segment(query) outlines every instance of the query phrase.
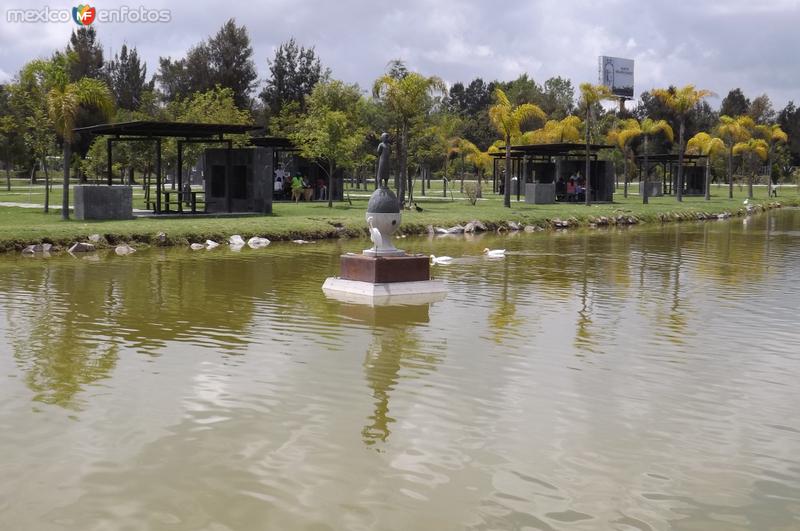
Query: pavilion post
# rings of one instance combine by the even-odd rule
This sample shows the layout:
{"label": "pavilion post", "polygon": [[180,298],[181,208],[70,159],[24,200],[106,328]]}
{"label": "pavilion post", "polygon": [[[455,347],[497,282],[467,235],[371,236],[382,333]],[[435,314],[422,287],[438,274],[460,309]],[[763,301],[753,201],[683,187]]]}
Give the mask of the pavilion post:
{"label": "pavilion post", "polygon": [[161,139],[157,137],[156,142],[156,206],[155,213],[161,213],[161,200],[162,178],[162,170],[161,157],[162,153],[161,146]]}
{"label": "pavilion post", "polygon": [[497,192],[497,163],[498,159],[495,157],[493,157],[493,167],[492,174],[493,184],[493,188],[492,192],[495,193]]}
{"label": "pavilion post", "polygon": [[232,162],[231,158],[232,152],[232,141],[228,140],[227,143],[228,144],[226,152],[226,165],[225,194],[226,208],[227,212],[232,213],[231,183],[232,177]]}
{"label": "pavilion post", "polygon": [[182,178],[183,162],[183,141],[179,140],[177,142],[177,199],[178,212],[181,213],[182,212],[183,200],[182,194],[183,194]]}
{"label": "pavilion post", "polygon": [[[107,182],[108,186],[112,186],[112,145],[113,139],[108,137],[107,142]],[[69,163],[66,160],[65,163]]]}

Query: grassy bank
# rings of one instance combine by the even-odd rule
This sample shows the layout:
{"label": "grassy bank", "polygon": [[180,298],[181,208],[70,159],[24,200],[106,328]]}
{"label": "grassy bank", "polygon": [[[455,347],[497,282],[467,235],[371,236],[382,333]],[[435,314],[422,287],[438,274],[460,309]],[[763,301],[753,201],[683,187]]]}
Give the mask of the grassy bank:
{"label": "grassy bank", "polygon": [[[264,217],[159,219],[143,218],[126,221],[87,222],[77,221],[62,221],[58,210],[45,214],[39,210],[14,207],[0,207],[0,251],[19,251],[29,244],[46,242],[65,247],[77,241],[85,241],[90,234],[100,234],[111,244],[118,243],[182,245],[207,239],[222,241],[232,234],[264,236],[273,240],[334,238],[366,236],[364,217],[367,198],[352,199],[352,204],[340,203],[329,209],[325,203],[275,203],[273,215]],[[633,195],[626,199],[619,194],[613,204],[594,205],[588,208],[581,204],[531,205],[513,202],[512,208],[504,208],[500,197],[492,196],[473,206],[466,201],[427,197],[418,199],[422,212],[413,211],[404,212],[402,232],[406,234],[426,233],[429,226],[447,227],[479,219],[491,230],[507,226],[508,221],[545,228],[553,227],[555,220],[569,221],[570,226],[611,223],[656,223],[704,218],[726,212],[736,215],[744,215],[743,202],[747,191],[737,189],[733,200],[727,199],[727,189],[714,187],[712,200],[707,202],[701,197],[688,197],[680,204],[672,197],[651,198],[650,205],[642,205],[640,197]],[[755,203],[765,206],[777,202],[784,206],[800,206],[800,196],[795,188],[784,188],[777,200],[766,198],[766,188],[757,188]],[[163,241],[155,237],[162,232],[167,236]]]}

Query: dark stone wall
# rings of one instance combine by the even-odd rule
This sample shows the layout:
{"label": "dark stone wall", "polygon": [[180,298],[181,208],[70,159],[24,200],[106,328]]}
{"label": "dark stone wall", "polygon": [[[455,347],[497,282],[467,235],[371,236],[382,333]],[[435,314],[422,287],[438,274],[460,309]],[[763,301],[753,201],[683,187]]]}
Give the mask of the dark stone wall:
{"label": "dark stone wall", "polygon": [[82,185],[77,185],[73,187],[74,193],[74,218],[78,220],[121,220],[133,218],[132,186]]}
{"label": "dark stone wall", "polygon": [[273,150],[269,148],[243,148],[230,150],[230,164],[228,168],[228,150],[224,148],[214,148],[205,150],[204,155],[206,208],[206,212],[254,212],[268,214],[272,212],[274,170],[273,165]]}

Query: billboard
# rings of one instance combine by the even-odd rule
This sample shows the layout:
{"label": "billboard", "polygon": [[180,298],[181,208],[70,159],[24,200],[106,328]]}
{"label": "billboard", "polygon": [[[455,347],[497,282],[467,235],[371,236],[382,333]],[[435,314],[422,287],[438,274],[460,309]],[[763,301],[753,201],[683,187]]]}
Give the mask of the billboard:
{"label": "billboard", "polygon": [[599,83],[606,86],[611,90],[613,94],[625,98],[633,98],[634,94],[634,60],[615,57],[599,56]]}

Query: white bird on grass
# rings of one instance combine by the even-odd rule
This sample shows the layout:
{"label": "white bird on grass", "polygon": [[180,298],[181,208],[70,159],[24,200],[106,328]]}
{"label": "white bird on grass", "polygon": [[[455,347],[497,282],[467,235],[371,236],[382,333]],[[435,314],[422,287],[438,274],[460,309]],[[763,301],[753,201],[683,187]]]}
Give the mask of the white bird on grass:
{"label": "white bird on grass", "polygon": [[495,249],[491,250],[487,248],[483,249],[483,253],[487,255],[487,257],[492,258],[501,258],[505,257],[506,253],[506,249]]}
{"label": "white bird on grass", "polygon": [[206,240],[205,245],[206,245],[206,249],[210,250],[215,248],[219,246],[219,244],[218,243],[211,240]]}
{"label": "white bird on grass", "polygon": [[255,249],[262,248],[267,246],[272,242],[266,238],[254,236],[247,241],[247,245],[251,248]]}
{"label": "white bird on grass", "polygon": [[431,265],[446,265],[452,263],[453,258],[449,256],[443,256],[437,257],[434,255],[430,255]]}
{"label": "white bird on grass", "polygon": [[243,239],[240,235],[234,235],[229,238],[229,244],[232,246],[243,246],[245,245],[245,241]]}

